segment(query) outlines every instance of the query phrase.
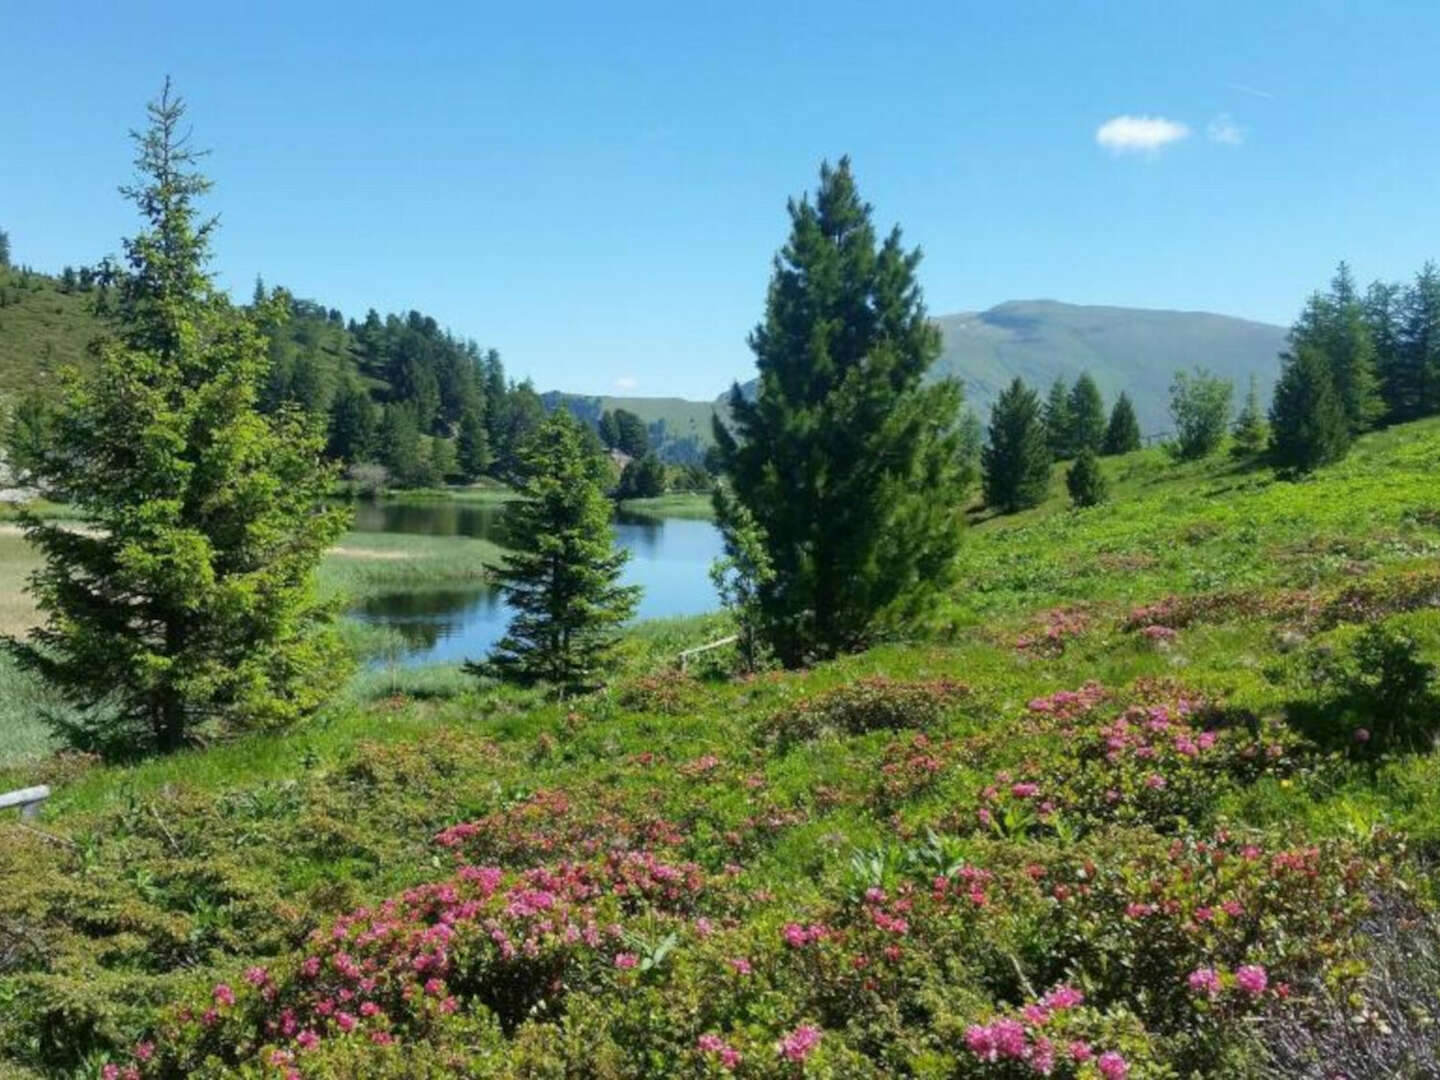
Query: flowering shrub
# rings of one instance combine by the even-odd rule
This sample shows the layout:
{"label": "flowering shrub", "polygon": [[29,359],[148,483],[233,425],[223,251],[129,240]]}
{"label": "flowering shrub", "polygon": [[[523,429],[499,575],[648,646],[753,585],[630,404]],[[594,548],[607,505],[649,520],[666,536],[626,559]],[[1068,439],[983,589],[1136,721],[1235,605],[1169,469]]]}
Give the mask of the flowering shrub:
{"label": "flowering shrub", "polygon": [[1064,653],[1067,640],[1085,633],[1091,626],[1090,616],[1082,610],[1057,608],[1046,613],[1038,628],[1021,635],[1015,641],[1015,649],[1024,654],[1049,657],[1058,657]]}
{"label": "flowering shrub", "polygon": [[949,710],[969,695],[969,687],[946,679],[921,682],[901,682],[877,676],[863,679],[805,700],[768,718],[758,731],[761,739],[782,748],[828,735],[857,735],[876,730],[926,729],[935,725]]}

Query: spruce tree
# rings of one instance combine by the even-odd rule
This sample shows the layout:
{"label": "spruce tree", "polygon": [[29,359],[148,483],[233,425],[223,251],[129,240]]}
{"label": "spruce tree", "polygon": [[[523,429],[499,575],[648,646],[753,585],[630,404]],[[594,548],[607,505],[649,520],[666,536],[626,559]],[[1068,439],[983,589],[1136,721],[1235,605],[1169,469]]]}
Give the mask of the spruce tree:
{"label": "spruce tree", "polygon": [[1239,456],[1252,456],[1264,449],[1267,439],[1267,430],[1261,409],[1257,376],[1251,373],[1248,390],[1245,403],[1238,417],[1234,431],[1233,453]]}
{"label": "spruce tree", "polygon": [[375,453],[378,422],[375,406],[365,390],[348,379],[337,392],[331,406],[327,447],[327,454],[336,460],[348,463],[370,460]]}
{"label": "spruce tree", "polygon": [[1141,434],[1136,414],[1132,403],[1127,393],[1122,392],[1117,399],[1110,416],[1103,443],[1102,452],[1107,455],[1116,455],[1128,453],[1139,449],[1141,445]]}
{"label": "spruce tree", "polygon": [[1017,377],[999,397],[992,408],[987,444],[981,454],[986,505],[1003,513],[1011,513],[1040,504],[1048,496],[1052,459],[1045,426],[1042,421],[1038,396]]}
{"label": "spruce tree", "polygon": [[1404,418],[1411,419],[1440,412],[1440,272],[1433,263],[1426,263],[1407,291],[1403,307],[1402,335],[1400,345],[1403,360]]}
{"label": "spruce tree", "polygon": [[507,632],[486,661],[468,666],[473,673],[500,677],[526,685],[543,682],[566,694],[598,686],[618,637],[617,628],[632,615],[640,590],[617,583],[629,552],[615,546],[609,503],[602,490],[603,459],[585,449],[579,424],[566,409],[557,409],[546,418],[524,450],[519,490],[525,498],[508,504],[504,523],[512,549],[497,574],[505,599],[514,612]]}
{"label": "spruce tree", "polygon": [[1104,439],[1106,424],[1102,397],[1096,384],[1090,374],[1082,372],[1069,393],[1067,403],[1070,424],[1068,441],[1071,451],[1077,454],[1087,449],[1099,452]]}
{"label": "spruce tree", "polygon": [[1041,415],[1047,444],[1053,460],[1059,461],[1073,456],[1074,450],[1071,442],[1073,423],[1070,411],[1070,394],[1063,380],[1057,377],[1052,384]]}
{"label": "spruce tree", "polygon": [[1384,410],[1375,369],[1375,350],[1364,310],[1346,263],[1340,262],[1328,293],[1312,294],[1291,332],[1288,355],[1294,356],[1302,347],[1317,351],[1330,369],[1332,386],[1341,403],[1351,434],[1370,428]]}
{"label": "spruce tree", "polygon": [[1274,395],[1271,411],[1271,452],[1277,467],[1304,473],[1343,457],[1349,448],[1350,432],[1342,402],[1334,388],[1329,360],[1319,349],[1304,346],[1286,359]]}
{"label": "spruce tree", "polygon": [[457,449],[458,467],[463,478],[468,482],[473,482],[483,476],[491,462],[488,435],[479,407],[472,405],[462,414],[457,435]]}
{"label": "spruce tree", "polygon": [[1066,482],[1073,506],[1078,508],[1094,506],[1104,501],[1108,496],[1108,484],[1101,467],[1099,457],[1093,449],[1086,447],[1079,454],[1066,475]]}
{"label": "spruce tree", "polygon": [[193,739],[285,724],[312,712],[339,682],[344,661],[328,607],[316,600],[313,573],[325,550],[343,532],[349,513],[322,504],[333,474],[322,462],[323,436],[293,411],[263,417],[255,406],[267,359],[266,344],[249,310],[232,306],[206,272],[214,221],[197,217],[196,200],[211,187],[181,131],[184,107],[167,85],[136,136],[139,186],[121,190],[140,210],[144,228],[124,245],[127,267],[119,278],[112,333],[94,342],[92,374],[70,374],[56,413],[54,448],[35,467],[44,486],[64,493],[87,529],[24,517],[24,532],[45,558],[31,588],[45,621],[25,642],[9,641],[20,661],[54,683],[77,712],[78,720],[56,722],[74,745],[120,754],[176,749]]}
{"label": "spruce tree", "polygon": [[1402,285],[1377,281],[1368,288],[1363,305],[1365,321],[1375,349],[1375,366],[1381,397],[1384,403],[1384,417],[1387,422],[1395,422],[1404,418],[1406,393],[1402,347],[1402,322],[1405,291]]}
{"label": "spruce tree", "polygon": [[[963,497],[958,430],[961,389],[951,380],[923,383],[940,350],[939,331],[928,321],[916,275],[921,253],[903,249],[898,228],[877,241],[870,207],[860,199],[847,158],[834,167],[822,165],[818,192],[789,204],[791,235],[775,260],[764,319],[749,338],[760,374],[753,401],[734,387],[729,398],[734,432],[716,419],[715,436],[734,494],[765,536],[775,576],[759,589],[767,639],[786,666],[860,647],[882,633],[905,626],[934,601],[954,575]],[[721,517],[721,528],[730,536],[736,522]]]}
{"label": "spruce tree", "polygon": [[11,251],[10,238],[7,231],[0,229],[0,269],[8,269],[11,264]]}

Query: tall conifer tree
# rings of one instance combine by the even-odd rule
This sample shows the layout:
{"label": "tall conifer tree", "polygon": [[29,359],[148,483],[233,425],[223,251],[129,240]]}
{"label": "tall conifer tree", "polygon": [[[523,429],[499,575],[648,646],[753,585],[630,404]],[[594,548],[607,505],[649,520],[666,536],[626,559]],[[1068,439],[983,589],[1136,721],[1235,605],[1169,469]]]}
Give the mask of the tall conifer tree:
{"label": "tall conifer tree", "polygon": [[764,535],[775,576],[758,588],[765,634],[780,660],[789,666],[861,646],[887,630],[903,625],[928,606],[952,578],[962,516],[963,472],[958,434],[961,388],[950,380],[924,385],[924,377],[940,353],[939,332],[928,320],[915,274],[921,253],[903,248],[898,228],[877,242],[869,207],[859,196],[847,158],[834,167],[823,164],[816,196],[790,201],[791,235],[775,260],[764,319],[749,338],[760,374],[753,402],[733,388],[730,400],[734,431],[717,422],[714,433],[735,495]]}
{"label": "tall conifer tree", "polygon": [[599,684],[618,638],[618,627],[632,614],[640,589],[619,584],[620,573],[629,552],[615,546],[609,505],[602,488],[603,458],[587,448],[579,422],[563,407],[550,413],[524,448],[519,491],[526,497],[508,504],[505,525],[511,548],[498,575],[507,602],[515,612],[506,634],[485,662],[470,665],[471,671],[527,684],[543,682],[562,692],[586,690]]}
{"label": "tall conifer tree", "polygon": [[1017,377],[998,398],[992,408],[987,443],[982,453],[982,465],[986,505],[1003,513],[1010,513],[1040,504],[1048,495],[1052,460],[1037,394]]}
{"label": "tall conifer tree", "polygon": [[1072,456],[1074,452],[1072,441],[1073,424],[1070,408],[1070,396],[1064,380],[1058,377],[1052,384],[1041,414],[1047,444],[1054,460],[1062,460]]}
{"label": "tall conifer tree", "polygon": [[1320,350],[1302,345],[1285,363],[1275,390],[1271,411],[1271,452],[1278,467],[1303,473],[1342,458],[1350,446],[1350,432],[1343,404],[1335,389],[1328,359]]}
{"label": "tall conifer tree", "polygon": [[194,737],[283,724],[314,710],[337,681],[342,656],[327,607],[316,601],[312,571],[346,524],[347,512],[322,505],[333,473],[322,464],[323,435],[292,409],[267,418],[256,410],[258,390],[268,363],[266,345],[251,311],[231,306],[206,271],[214,222],[197,217],[196,200],[210,188],[182,131],[183,105],[167,84],[136,141],[139,185],[121,190],[141,211],[144,229],[125,243],[127,268],[120,278],[111,336],[95,342],[93,374],[70,376],[57,414],[55,447],[35,467],[42,484],[65,495],[90,527],[82,531],[26,516],[24,531],[45,558],[31,585],[45,622],[25,643],[10,642],[20,660],[54,682],[81,716],[62,730],[77,745],[121,753],[176,749]]}
{"label": "tall conifer tree", "polygon": [[1115,455],[1128,453],[1139,449],[1141,445],[1141,433],[1133,405],[1127,393],[1122,392],[1117,399],[1110,416],[1105,435],[1102,450],[1105,455]]}
{"label": "tall conifer tree", "polygon": [[1067,401],[1069,417],[1069,448],[1076,455],[1085,450],[1099,451],[1103,443],[1106,427],[1106,421],[1101,394],[1092,377],[1086,372],[1082,372],[1071,389]]}

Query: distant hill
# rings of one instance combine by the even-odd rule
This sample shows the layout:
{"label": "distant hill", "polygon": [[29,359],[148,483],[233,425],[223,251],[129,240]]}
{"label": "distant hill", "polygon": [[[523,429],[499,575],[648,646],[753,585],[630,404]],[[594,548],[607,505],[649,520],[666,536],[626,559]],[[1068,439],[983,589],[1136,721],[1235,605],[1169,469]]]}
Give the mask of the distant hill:
{"label": "distant hill", "polygon": [[99,332],[100,324],[93,312],[92,295],[63,288],[58,279],[25,270],[0,268],[0,398],[51,385],[61,367],[86,363],[88,342]]}
{"label": "distant hill", "polygon": [[[1263,402],[1267,402],[1279,368],[1278,355],[1285,345],[1287,328],[1210,313],[1067,304],[1050,300],[1008,301],[985,311],[944,315],[935,319],[943,334],[943,352],[932,372],[935,377],[955,377],[964,384],[967,402],[985,419],[997,394],[1017,375],[1043,393],[1058,376],[1071,383],[1083,370],[1091,373],[1109,406],[1122,390],[1130,394],[1145,434],[1170,430],[1169,389],[1174,372],[1200,365],[1235,382],[1237,410],[1252,372],[1259,377]],[[754,380],[741,388],[753,394]]]}
{"label": "distant hill", "polygon": [[1058,376],[1070,383],[1084,370],[1096,380],[1108,404],[1123,390],[1131,395],[1144,433],[1170,429],[1169,388],[1174,371],[1200,365],[1235,382],[1237,408],[1253,373],[1259,377],[1265,401],[1278,374],[1278,355],[1285,345],[1287,328],[1209,313],[1075,305],[1046,300],[1006,302],[983,312],[954,314],[937,318],[945,342],[935,373],[956,377],[964,383],[967,399],[984,417],[998,393],[1017,375],[1043,392]]}
{"label": "distant hill", "polygon": [[[1123,390],[1131,393],[1145,434],[1169,430],[1168,391],[1174,371],[1199,364],[1235,381],[1237,406],[1252,372],[1258,375],[1267,402],[1287,332],[1283,327],[1209,313],[1066,304],[1049,300],[1009,301],[985,311],[942,315],[935,320],[943,335],[943,350],[934,375],[956,377],[964,383],[968,403],[984,418],[998,392],[1017,374],[1043,393],[1057,376],[1071,382],[1082,370],[1091,372],[1108,404]],[[59,365],[85,361],[85,344],[99,329],[90,293],[66,289],[59,279],[39,274],[0,270],[0,398],[50,382]],[[637,414],[651,429],[652,441],[668,461],[697,461],[711,442],[711,416],[724,410],[725,393],[714,400],[578,395],[554,390],[542,396],[548,408],[562,401],[581,418],[594,422],[605,409],[625,408]],[[346,371],[355,373],[382,400],[390,394],[382,372],[366,366],[354,334],[318,305],[302,301],[285,334],[284,354],[300,351],[313,359],[327,393]],[[753,393],[753,379],[742,388]]]}
{"label": "distant hill", "polygon": [[678,464],[698,464],[712,441],[712,418],[718,411],[716,402],[705,402],[676,398],[660,398],[575,395],[552,390],[540,397],[548,410],[563,402],[579,419],[592,424],[597,423],[602,412],[619,408],[635,413],[648,426],[651,444],[663,459]]}

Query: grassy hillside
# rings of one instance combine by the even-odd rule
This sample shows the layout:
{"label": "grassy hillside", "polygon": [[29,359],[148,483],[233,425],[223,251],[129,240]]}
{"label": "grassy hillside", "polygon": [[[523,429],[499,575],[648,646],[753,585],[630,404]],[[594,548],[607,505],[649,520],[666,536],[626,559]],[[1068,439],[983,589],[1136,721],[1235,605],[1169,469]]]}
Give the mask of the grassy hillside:
{"label": "grassy hillside", "polygon": [[1437,1055],[1440,938],[1430,868],[1440,856],[1440,758],[1433,749],[1440,636],[1440,420],[1365,437],[1349,460],[1296,485],[1221,459],[1178,467],[1147,451],[1111,462],[1116,502],[1076,514],[1058,498],[1024,516],[979,520],[966,536],[964,577],[931,635],[801,671],[740,678],[666,670],[667,656],[724,631],[719,618],[650,626],[628,642],[625,672],[608,692],[561,703],[447,677],[342,694],[321,724],[125,768],[57,759],[10,770],[0,787],[46,779],[59,789],[36,830],[0,821],[0,1057],[23,1075],[94,1075],[106,1059],[148,1076],[284,1075],[321,1076],[635,1076],[1077,1078],[1420,1076]]}
{"label": "grassy hillside", "polygon": [[44,275],[0,268],[0,397],[8,397],[52,382],[57,371],[64,365],[81,364],[85,361],[87,344],[98,334],[99,323],[93,311],[93,292],[62,292],[56,280]]}

